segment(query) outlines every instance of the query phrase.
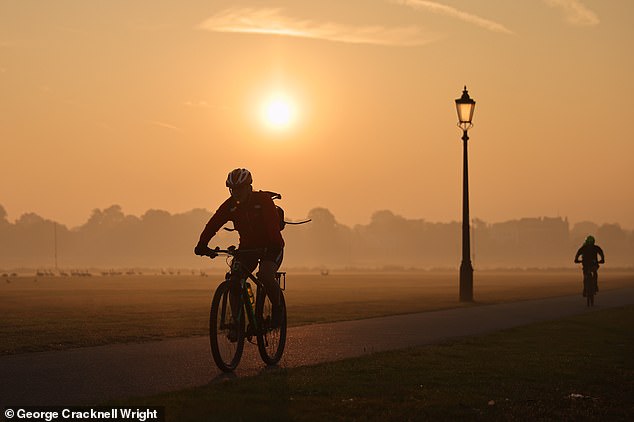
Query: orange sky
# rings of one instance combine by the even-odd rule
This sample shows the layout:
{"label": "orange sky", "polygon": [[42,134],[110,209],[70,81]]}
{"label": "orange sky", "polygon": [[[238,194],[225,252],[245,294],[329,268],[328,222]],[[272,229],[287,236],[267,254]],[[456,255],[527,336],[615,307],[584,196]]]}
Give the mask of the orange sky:
{"label": "orange sky", "polygon": [[[634,229],[634,141],[629,125],[634,113],[632,1],[548,0],[497,2],[483,0],[247,1],[0,1],[0,201],[12,221],[29,210],[73,227],[86,221],[92,209],[120,203],[126,213],[138,215],[153,207],[179,213],[197,207],[213,209],[228,195],[223,183],[229,169],[245,166],[254,172],[254,187],[281,192],[288,216],[299,218],[316,206],[328,207],[342,224],[367,223],[372,213],[386,208],[406,217],[446,222],[461,219],[461,144],[454,103],[465,83],[477,103],[470,143],[471,216],[492,222],[524,217],[567,215],[571,221],[615,222]],[[284,130],[273,130],[261,120],[263,100],[281,92],[296,104],[295,120]]]}

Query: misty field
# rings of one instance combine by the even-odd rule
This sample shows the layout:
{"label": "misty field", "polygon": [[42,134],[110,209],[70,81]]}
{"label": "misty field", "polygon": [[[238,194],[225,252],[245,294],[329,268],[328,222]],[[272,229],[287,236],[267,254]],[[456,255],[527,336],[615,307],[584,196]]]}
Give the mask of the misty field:
{"label": "misty field", "polygon": [[[207,334],[208,308],[212,294],[223,275],[205,277],[195,276],[146,275],[138,276],[52,277],[12,277],[0,279],[0,308],[2,312],[0,323],[0,355],[118,343],[157,340],[170,337],[203,335]],[[458,274],[448,272],[354,273],[333,273],[329,275],[288,273],[286,293],[290,326],[416,312],[574,294],[578,294],[581,307],[581,271],[539,272],[475,272],[474,279],[475,303],[465,305],[458,302]],[[602,290],[634,287],[634,272],[615,272],[605,271],[600,274],[600,286]],[[599,292],[597,304],[602,300]]]}

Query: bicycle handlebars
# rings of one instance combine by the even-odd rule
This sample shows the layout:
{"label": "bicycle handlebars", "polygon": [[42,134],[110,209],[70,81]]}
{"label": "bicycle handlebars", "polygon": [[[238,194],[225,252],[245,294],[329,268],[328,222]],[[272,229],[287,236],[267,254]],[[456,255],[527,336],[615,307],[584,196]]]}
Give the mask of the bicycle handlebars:
{"label": "bicycle handlebars", "polygon": [[253,253],[259,253],[263,252],[263,249],[239,249],[233,245],[225,249],[221,249],[218,247],[209,250],[209,253],[202,256],[207,256],[212,259],[213,259],[219,255],[224,255],[235,256]]}
{"label": "bicycle handlebars", "polygon": [[[599,261],[593,261],[592,264],[599,266],[599,264],[605,264],[605,260],[601,260]],[[575,260],[574,263],[578,264],[582,264],[584,262],[581,260]]]}

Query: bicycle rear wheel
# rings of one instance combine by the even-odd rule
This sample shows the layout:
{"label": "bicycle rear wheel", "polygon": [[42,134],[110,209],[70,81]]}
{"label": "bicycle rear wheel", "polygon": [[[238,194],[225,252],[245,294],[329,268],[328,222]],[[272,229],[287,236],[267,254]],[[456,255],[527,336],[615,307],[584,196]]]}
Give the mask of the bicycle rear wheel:
{"label": "bicycle rear wheel", "polygon": [[268,365],[274,365],[278,363],[282,357],[286,341],[287,327],[287,318],[285,301],[284,296],[282,291],[280,291],[280,303],[282,307],[282,317],[279,326],[273,327],[272,312],[273,306],[267,294],[263,299],[258,298],[256,305],[256,315],[260,324],[257,336],[259,353],[263,361]]}
{"label": "bicycle rear wheel", "polygon": [[[218,286],[212,300],[210,314],[210,322],[209,329],[210,343],[213,360],[220,369],[225,372],[231,372],[238,366],[243,352],[245,327],[244,313],[240,311],[237,319],[233,314],[229,299],[230,293],[230,283],[227,280]],[[243,309],[242,304],[237,309]]]}

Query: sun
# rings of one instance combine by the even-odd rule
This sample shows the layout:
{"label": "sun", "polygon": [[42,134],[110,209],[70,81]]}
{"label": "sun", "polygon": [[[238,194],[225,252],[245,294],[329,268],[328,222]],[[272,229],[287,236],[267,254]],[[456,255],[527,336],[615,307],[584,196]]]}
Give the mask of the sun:
{"label": "sun", "polygon": [[270,127],[277,130],[282,130],[291,126],[296,118],[296,108],[293,101],[288,96],[281,94],[273,94],[263,103],[262,112],[262,120]]}

